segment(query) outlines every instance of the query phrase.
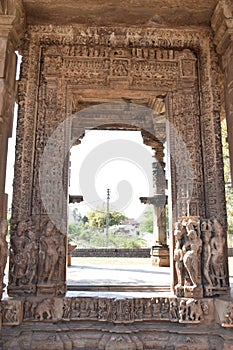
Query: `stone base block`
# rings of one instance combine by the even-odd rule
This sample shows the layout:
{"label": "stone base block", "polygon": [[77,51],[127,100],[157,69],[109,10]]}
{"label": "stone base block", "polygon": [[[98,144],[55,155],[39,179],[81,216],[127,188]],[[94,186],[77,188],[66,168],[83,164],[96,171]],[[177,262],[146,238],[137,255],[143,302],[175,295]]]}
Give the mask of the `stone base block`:
{"label": "stone base block", "polygon": [[28,296],[37,294],[36,293],[36,285],[25,285],[20,286],[8,285],[7,292],[8,290],[8,295],[11,297],[23,296],[28,295]]}
{"label": "stone base block", "polygon": [[164,267],[169,267],[170,265],[170,258],[169,247],[159,246],[153,246],[151,250],[151,258],[152,264],[153,266]]}
{"label": "stone base block", "polygon": [[[88,297],[44,298],[35,297],[5,300],[1,302],[3,321],[0,343],[0,348],[4,350],[27,350],[66,349],[73,350],[78,349],[87,350],[94,349],[105,350],[109,349],[114,350],[156,349],[179,350],[207,350],[220,349],[229,350],[233,348],[232,333],[229,322],[225,328],[224,317],[230,314],[232,309],[232,301],[206,299],[196,299],[178,298],[174,296],[168,297],[158,296],[151,298],[134,298],[124,299]],[[214,320],[219,318],[218,323]]]}
{"label": "stone base block", "polygon": [[38,284],[37,287],[37,296],[57,296],[61,296],[65,295],[66,291],[66,283],[53,284],[45,283],[43,284]]}

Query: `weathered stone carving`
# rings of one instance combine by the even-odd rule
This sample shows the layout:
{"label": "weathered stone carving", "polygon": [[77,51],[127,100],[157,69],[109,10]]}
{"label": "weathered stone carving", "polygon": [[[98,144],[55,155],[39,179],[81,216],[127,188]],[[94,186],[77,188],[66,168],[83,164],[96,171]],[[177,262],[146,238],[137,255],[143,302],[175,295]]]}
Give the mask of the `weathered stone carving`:
{"label": "weathered stone carving", "polygon": [[6,237],[8,230],[8,225],[6,220],[5,219],[1,219],[3,220],[0,220],[0,299],[1,301],[2,296],[5,286],[4,282],[3,284],[4,272],[7,260],[7,256],[8,246],[6,241]]}
{"label": "weathered stone carving", "polygon": [[227,276],[228,275],[227,268],[226,243],[224,231],[222,225],[215,219],[213,220],[209,220],[203,221],[201,227],[202,231],[203,245],[203,255],[202,259],[203,265],[204,285],[205,293],[208,296],[223,294],[227,294],[229,287],[229,282]]}
{"label": "weathered stone carving", "polygon": [[200,323],[204,318],[204,314],[208,312],[208,305],[200,301],[201,300],[190,299],[186,300],[184,299],[180,301],[179,312],[179,322],[182,323]]}
{"label": "weathered stone carving", "polygon": [[37,234],[35,231],[35,224],[33,223],[31,218],[21,221],[16,225],[16,229],[15,233],[11,238],[10,254],[11,260],[9,272],[9,280],[10,284],[8,287],[8,293],[13,296],[16,293],[23,294],[25,293],[30,294],[34,294],[36,286],[37,278],[37,265],[38,253]]}
{"label": "weathered stone carving", "polygon": [[[166,297],[144,298],[116,299],[108,298],[83,297],[47,298],[31,297],[21,301],[21,307],[17,306],[17,320],[21,317],[22,322],[35,321],[45,322],[58,320],[71,321],[84,320],[88,321],[111,322],[118,324],[122,323],[127,324],[145,321],[165,321],[175,323],[199,323],[204,321],[205,315],[208,315],[209,311],[208,301],[205,302],[204,299]],[[14,301],[8,301],[6,308],[14,309]]]}
{"label": "weathered stone carving", "polygon": [[197,291],[199,287],[200,296],[202,296],[202,286],[204,291],[205,296],[211,296],[215,295],[228,294],[229,286],[227,278],[227,259],[225,254],[226,248],[226,244],[224,232],[221,224],[216,219],[212,220],[200,220],[197,218],[184,218],[175,224],[174,236],[175,240],[174,258],[177,280],[177,284],[175,288],[177,295],[191,296],[189,294],[192,289]]}
{"label": "weathered stone carving", "polygon": [[14,325],[18,325],[22,323],[23,314],[22,307],[22,302],[20,301],[14,300],[11,300],[7,301],[3,301],[1,302],[2,308],[2,320],[5,325],[9,325],[10,326]]}
{"label": "weathered stone carving", "polygon": [[[41,158],[46,144],[56,127],[73,112],[77,112],[90,105],[88,98],[82,100],[83,95],[92,96],[97,86],[100,91],[106,91],[109,97],[114,101],[115,90],[117,94],[116,101],[125,95],[119,95],[119,89],[138,96],[161,92],[163,96],[167,95],[168,119],[180,134],[186,144],[193,166],[193,171],[185,171],[187,162],[183,159],[183,148],[176,144],[171,135],[171,146],[178,155],[176,160],[177,168],[171,166],[173,196],[172,200],[176,207],[177,218],[186,215],[203,217],[205,212],[211,217],[215,217],[217,212],[223,212],[221,224],[225,221],[225,209],[222,197],[216,195],[216,185],[221,171],[213,168],[216,152],[220,152],[218,142],[209,142],[209,136],[214,140],[214,134],[220,130],[218,113],[219,107],[217,101],[213,112],[211,103],[218,95],[218,85],[215,77],[218,73],[214,54],[210,44],[211,35],[209,30],[187,30],[183,31],[157,28],[142,29],[128,28],[81,28],[77,26],[37,26],[28,26],[28,39],[22,47],[23,61],[21,79],[19,83],[19,100],[20,104],[17,141],[15,185],[14,192],[13,218],[16,222],[32,213],[40,218],[37,229],[44,228],[44,218],[52,214],[59,218],[66,220],[66,203],[62,201],[60,196],[61,190],[57,184],[57,178],[62,176],[65,194],[67,190],[67,170],[66,165],[62,174],[55,170],[57,159],[51,157],[50,163],[54,176],[47,176],[43,185],[45,189],[54,185],[54,197],[52,203],[45,208],[41,201],[38,176]],[[53,239],[45,238],[44,234],[38,236],[40,247],[40,259],[37,255],[37,267],[39,271],[39,280],[37,286],[37,295],[50,295],[65,294],[65,272],[62,266],[65,262],[65,236],[57,232]],[[189,297],[198,296],[199,280],[202,272],[196,262],[196,258],[200,253],[200,241],[195,231],[191,228],[186,231],[180,248],[178,240],[176,250],[181,249],[183,255],[178,279],[180,284],[186,285],[181,294]],[[68,128],[57,136],[53,147],[58,149],[57,155],[63,156],[70,141]],[[60,241],[63,252],[54,249],[48,254],[43,253],[42,245],[46,246],[46,241],[53,240],[55,245]],[[141,121],[140,127],[149,129],[153,133],[157,127],[153,124],[153,117],[145,116],[145,123]],[[90,115],[78,129],[82,134],[86,127],[92,127],[94,116]],[[95,126],[107,124],[110,116],[103,113],[95,122]],[[184,176],[187,184],[193,180],[193,188],[184,188]],[[52,269],[47,273],[46,259],[51,261]],[[124,116],[128,124],[132,123],[126,112]],[[189,195],[189,214],[187,210],[187,191]],[[208,149],[207,156],[203,159],[203,149]],[[198,75],[201,80],[201,90],[198,81]],[[202,124],[202,133],[197,132]],[[12,236],[16,234],[13,227]],[[12,258],[11,268],[14,263]],[[178,269],[178,259],[176,263]]]}
{"label": "weathered stone carving", "polygon": [[[64,234],[58,230],[58,229],[50,220],[46,220],[43,224],[42,230],[39,242],[39,246],[38,279],[38,295],[42,295],[50,290],[53,296],[56,293],[60,294],[64,294],[65,291],[63,285],[62,287],[62,282],[65,283],[65,272],[66,250],[66,238]],[[61,286],[59,288],[59,283]]]}
{"label": "weathered stone carving", "polygon": [[225,318],[222,324],[223,327],[228,328],[233,328],[233,304],[229,305],[227,312],[225,316]]}
{"label": "weathered stone carving", "polygon": [[200,237],[201,233],[200,228],[200,222],[199,218],[195,217],[186,217],[182,219],[176,224],[176,228],[174,233],[176,240],[176,245],[174,253],[174,257],[177,275],[178,279],[178,283],[175,288],[177,295],[190,297],[191,296],[197,296],[202,297],[202,293],[201,272],[200,260],[202,249],[202,241]]}

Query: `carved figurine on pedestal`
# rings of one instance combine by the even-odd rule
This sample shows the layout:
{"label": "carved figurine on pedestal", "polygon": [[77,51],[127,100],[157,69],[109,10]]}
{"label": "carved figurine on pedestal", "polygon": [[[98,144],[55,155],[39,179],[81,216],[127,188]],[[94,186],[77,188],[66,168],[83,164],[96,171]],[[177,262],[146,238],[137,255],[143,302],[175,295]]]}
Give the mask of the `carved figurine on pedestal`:
{"label": "carved figurine on pedestal", "polygon": [[7,258],[7,246],[6,237],[8,230],[8,225],[6,220],[4,219],[3,218],[0,222],[0,300],[2,297],[2,295],[5,285],[3,282],[5,266],[6,266]]}
{"label": "carved figurine on pedestal", "polygon": [[187,225],[186,224],[187,238],[188,238],[186,242],[183,247],[184,255],[183,259],[184,265],[188,273],[188,275],[191,281],[192,285],[193,288],[197,287],[199,283],[199,260],[200,254],[202,250],[202,242],[199,236],[198,237],[198,232],[194,229],[194,225],[195,223],[191,220],[193,219],[189,219]]}
{"label": "carved figurine on pedestal", "polygon": [[199,218],[193,217],[185,217],[175,224],[175,228],[174,235],[176,239],[176,243],[174,253],[174,258],[177,277],[178,282],[175,287],[176,295],[190,297],[197,296],[202,297],[201,273],[201,269],[200,262],[202,247],[202,241],[200,237],[201,232],[200,229],[200,223]]}
{"label": "carved figurine on pedestal", "polygon": [[210,244],[211,246],[211,255],[212,253],[211,261],[211,265],[213,282],[214,286],[218,288],[221,287],[227,287],[226,279],[227,275],[226,270],[226,264],[224,254],[225,239],[223,229],[220,223],[216,220],[214,220],[213,223],[214,230],[215,234],[211,240]]}
{"label": "carved figurine on pedestal", "polygon": [[39,262],[39,278],[40,282],[44,283],[48,283],[52,282],[55,278],[55,274],[58,261],[59,257],[58,248],[59,250],[59,243],[56,234],[55,226],[49,220],[44,224],[43,234],[40,239]]}
{"label": "carved figurine on pedestal", "polygon": [[204,283],[206,288],[212,287],[213,285],[212,281],[210,277],[210,270],[211,252],[211,248],[210,243],[212,232],[212,224],[210,220],[204,220],[201,225],[201,229],[203,242],[203,249],[202,254],[203,260],[202,258],[203,266],[203,273],[205,278],[205,282]]}
{"label": "carved figurine on pedestal", "polygon": [[11,242],[11,252],[13,264],[11,271],[12,279],[12,284],[19,287],[23,285],[26,280],[26,272],[28,264],[28,255],[26,251],[26,248],[28,241],[27,237],[25,235],[27,228],[27,222],[25,221],[20,221],[17,227],[16,234],[12,237]]}
{"label": "carved figurine on pedestal", "polygon": [[184,280],[184,274],[183,257],[184,253],[182,249],[182,240],[184,236],[184,233],[183,228],[180,222],[177,222],[175,225],[175,229],[174,234],[176,242],[175,246],[174,255],[175,266],[176,270],[178,283],[177,282],[176,288],[183,286]]}
{"label": "carved figurine on pedestal", "polygon": [[38,254],[37,239],[36,234],[34,231],[35,227],[34,226],[31,217],[29,219],[19,222],[13,235],[11,239],[11,250],[10,248],[11,260],[9,282],[8,291],[10,295],[17,293],[24,293],[25,289],[27,289],[27,293],[34,294],[36,289],[37,275],[37,258]]}
{"label": "carved figurine on pedestal", "polygon": [[36,282],[36,277],[38,257],[38,248],[36,238],[36,233],[30,230],[29,229],[28,234],[29,241],[26,247],[27,248],[28,262],[26,273],[27,279],[29,280],[29,284]]}

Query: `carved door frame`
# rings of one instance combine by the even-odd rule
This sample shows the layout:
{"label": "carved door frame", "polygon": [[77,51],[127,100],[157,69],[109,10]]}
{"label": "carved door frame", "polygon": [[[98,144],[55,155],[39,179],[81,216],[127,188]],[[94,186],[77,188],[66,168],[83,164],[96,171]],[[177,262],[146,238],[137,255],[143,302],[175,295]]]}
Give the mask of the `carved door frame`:
{"label": "carved door frame", "polygon": [[[35,26],[28,26],[29,40],[25,40],[21,51],[23,58],[21,77],[19,84],[19,109],[11,233],[12,231],[9,294],[14,295],[36,294],[41,295],[63,295],[66,289],[66,272],[58,273],[50,286],[47,280],[41,282],[35,279],[32,284],[20,282],[14,285],[14,242],[19,222],[30,219],[33,223],[36,233],[36,241],[39,247],[44,233],[44,226],[48,219],[48,213],[43,210],[38,183],[39,175],[39,165],[45,144],[58,125],[63,122],[72,111],[73,98],[69,94],[69,87],[86,91],[94,88],[106,93],[108,89],[127,89],[139,93],[143,90],[153,94],[156,90],[167,96],[166,108],[170,125],[174,125],[175,132],[170,129],[170,149],[174,150],[176,160],[171,164],[172,183],[172,197],[177,199],[176,219],[184,214],[187,206],[187,191],[182,186],[181,173],[193,180],[193,191],[192,200],[189,204],[190,214],[208,218],[218,218],[226,229],[226,214],[223,179],[220,134],[218,75],[217,59],[211,44],[211,32],[203,29],[174,30],[153,28],[138,30],[127,28],[92,28],[86,29],[69,26]],[[177,142],[176,131],[184,141],[190,154],[193,172],[185,168],[185,160],[180,163],[182,156],[182,143]],[[68,122],[59,138],[64,141],[60,151],[62,156],[69,146],[70,126]],[[59,205],[54,209],[58,219],[64,216],[66,221],[65,201],[57,199]],[[66,245],[61,224],[54,235],[57,240],[62,243],[64,256]],[[40,246],[38,252],[37,270],[39,268]],[[30,241],[27,231],[24,233],[25,239]],[[65,257],[60,256],[61,260],[65,263]],[[51,158],[51,165],[57,161]]]}

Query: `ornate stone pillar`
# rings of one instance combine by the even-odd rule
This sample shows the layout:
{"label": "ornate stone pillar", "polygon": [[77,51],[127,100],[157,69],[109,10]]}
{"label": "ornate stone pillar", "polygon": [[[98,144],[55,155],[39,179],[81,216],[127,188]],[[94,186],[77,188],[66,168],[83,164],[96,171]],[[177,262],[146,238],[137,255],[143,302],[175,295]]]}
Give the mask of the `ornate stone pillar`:
{"label": "ornate stone pillar", "polygon": [[167,244],[166,231],[166,207],[167,199],[165,193],[166,186],[165,171],[165,164],[163,161],[164,156],[162,143],[156,143],[156,148],[155,145],[152,140],[153,147],[155,151],[155,155],[156,159],[152,166],[153,176],[153,185],[154,197],[141,197],[140,199],[142,203],[147,204],[151,204],[153,207],[153,226],[154,240],[155,244],[152,246],[151,251],[152,265],[157,266],[170,266],[169,255],[169,249]]}
{"label": "ornate stone pillar", "polygon": [[1,2],[0,9],[0,147],[1,151],[0,156],[0,167],[1,171],[0,176],[0,218],[6,218],[7,208],[7,194],[5,194],[5,177],[7,156],[8,138],[11,137],[13,118],[13,114],[15,99],[15,85],[16,63],[16,56],[15,51],[19,45],[23,31],[24,15],[21,1],[14,0],[16,1],[7,1]]}
{"label": "ornate stone pillar", "polygon": [[228,138],[230,158],[231,170],[231,177],[233,183],[233,63],[232,65],[233,59],[233,3],[229,0],[221,0],[218,4],[212,17],[211,25],[214,32],[214,43],[215,43],[217,52],[220,58],[220,62],[224,75],[225,99],[226,116],[227,120]]}
{"label": "ornate stone pillar", "polygon": [[[1,149],[0,156],[0,299],[2,298],[2,294],[5,286],[3,282],[4,272],[7,256],[7,244],[6,242],[7,226],[6,218],[7,214],[7,195],[5,192],[5,182],[7,157],[8,139],[11,136],[13,120],[13,114],[15,99],[15,85],[16,63],[16,56],[15,51],[19,45],[23,27],[24,19],[22,5],[21,1],[6,1],[0,1],[0,151]],[[0,329],[1,331],[2,319],[2,306],[0,303]]]}
{"label": "ornate stone pillar", "polygon": [[152,264],[156,266],[170,266],[169,257],[169,249],[167,244],[166,229],[166,205],[167,201],[165,193],[166,186],[165,171],[165,164],[163,161],[164,154],[163,151],[163,146],[161,143],[160,147],[157,147],[155,151],[156,153],[156,160],[153,164],[153,183],[154,191],[155,195],[160,195],[162,199],[160,205],[153,205],[154,213],[154,232],[155,244],[151,250]]}
{"label": "ornate stone pillar", "polygon": [[15,99],[15,95],[14,91],[15,87],[15,77],[16,59],[14,51],[15,49],[15,43],[13,39],[11,34],[12,28],[12,24],[14,17],[10,16],[0,15],[0,62],[0,147],[1,151],[0,156],[0,166],[1,170],[0,179],[0,218],[6,218],[7,208],[7,196],[5,193],[5,176],[7,156],[7,149],[8,139],[11,135],[12,124],[13,116],[13,111]]}
{"label": "ornate stone pillar", "polygon": [[[154,205],[154,229],[155,243],[158,244],[166,245],[167,241],[166,236],[166,207],[165,209],[166,202],[166,198],[165,201],[161,203],[161,208],[159,205],[159,207]],[[153,174],[154,190],[156,195],[163,195],[165,199],[165,185],[166,187],[165,173],[164,169],[165,165],[163,162],[159,162],[157,161],[152,164],[153,170],[152,168]]]}

